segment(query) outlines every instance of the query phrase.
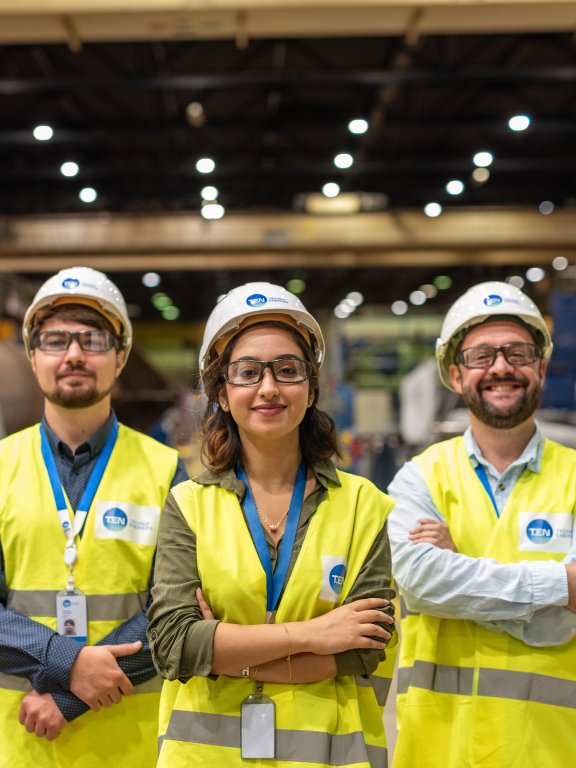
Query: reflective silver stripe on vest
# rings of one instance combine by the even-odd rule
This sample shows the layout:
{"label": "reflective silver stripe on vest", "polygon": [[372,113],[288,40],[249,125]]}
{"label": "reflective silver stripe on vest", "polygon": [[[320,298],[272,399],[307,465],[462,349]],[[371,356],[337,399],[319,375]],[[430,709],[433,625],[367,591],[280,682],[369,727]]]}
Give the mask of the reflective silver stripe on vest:
{"label": "reflective silver stripe on vest", "polygon": [[406,693],[409,687],[416,687],[440,693],[449,693],[461,695],[471,695],[473,691],[473,680],[474,670],[470,668],[463,668],[454,666],[440,665],[419,660],[411,667],[401,667],[398,671],[398,693]]}
{"label": "reflective silver stripe on vest", "polygon": [[383,707],[386,703],[391,685],[391,679],[377,676],[371,676],[367,678],[356,675],[355,680],[357,685],[364,687],[372,687],[375,693],[378,704]]}
{"label": "reflective silver stripe on vest", "polygon": [[28,692],[32,690],[32,686],[28,679],[18,676],[0,673],[0,688],[5,689],[24,692]]}
{"label": "reflective silver stripe on vest", "polygon": [[[103,595],[87,595],[87,608],[89,621],[110,621],[125,620],[137,614],[145,607],[149,592]],[[58,592],[50,590],[36,590],[32,591],[22,590],[9,590],[7,605],[9,609],[19,611],[27,616],[48,617],[55,618],[56,598]]]}
{"label": "reflective silver stripe on vest", "polygon": [[527,672],[481,668],[479,672],[478,689],[478,695],[484,696],[542,703],[561,707],[576,708],[576,681],[557,678],[550,676]]}
{"label": "reflective silver stripe on vest", "polygon": [[[339,735],[331,735],[320,732],[300,730],[276,730],[276,739],[275,760],[280,761],[310,763],[332,766],[343,766],[366,762],[373,768],[387,768],[387,749],[366,745],[362,732]],[[240,749],[240,717],[234,716],[173,710],[167,732],[159,741],[159,747],[166,740],[187,742]]]}
{"label": "reflective silver stripe on vest", "polygon": [[[32,684],[25,678],[8,674],[0,673],[0,689],[5,689],[26,692],[32,691]],[[163,682],[161,678],[157,676],[146,682],[135,686],[132,695],[137,694],[158,693],[161,691]]]}

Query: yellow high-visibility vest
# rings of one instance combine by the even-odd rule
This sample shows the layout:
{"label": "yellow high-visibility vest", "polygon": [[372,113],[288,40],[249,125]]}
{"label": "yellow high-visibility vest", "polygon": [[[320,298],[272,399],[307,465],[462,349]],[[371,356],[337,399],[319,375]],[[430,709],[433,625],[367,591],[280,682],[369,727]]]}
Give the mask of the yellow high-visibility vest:
{"label": "yellow high-visibility vest", "polygon": [[[386,742],[378,696],[382,705],[394,664],[394,653],[392,649],[372,680],[358,682],[352,675],[306,684],[264,684],[263,691],[274,700],[276,712],[276,759],[256,764],[304,768],[337,765],[358,768],[384,768],[387,764]],[[307,620],[323,614],[343,603],[394,503],[365,479],[339,472],[342,487],[331,486],[310,521],[308,531],[280,601],[275,622]],[[197,557],[203,592],[215,616],[229,623],[260,624],[266,621],[266,579],[236,494],[215,485],[202,486],[192,482],[181,484],[172,491],[184,517],[196,535]],[[195,676],[185,684],[166,682],[161,701],[161,748],[158,768],[183,768],[195,765],[233,768],[245,763],[240,756],[240,710],[242,701],[257,689],[255,681],[221,675],[216,680]],[[334,575],[340,592],[333,591]]]}
{"label": "yellow high-visibility vest", "polygon": [[[87,596],[88,626],[88,643],[93,645],[118,626],[141,611],[147,602],[160,513],[177,467],[177,452],[146,436],[119,424],[118,438],[90,509],[78,547],[78,561],[74,570],[75,586]],[[68,570],[63,559],[66,538],[61,528],[48,475],[40,450],[40,431],[38,424],[0,441],[0,538],[5,564],[9,609],[19,611],[56,631],[56,594],[67,587]],[[153,768],[157,753],[157,714],[161,684],[158,677],[135,688],[134,694],[124,698],[121,703],[99,712],[88,711],[68,724],[52,743],[27,732],[18,722],[19,704],[32,687],[26,678],[4,674],[0,671],[0,768]],[[120,532],[106,528],[110,510],[122,510],[125,527]]]}
{"label": "yellow high-visibility vest", "polygon": [[[576,641],[553,647],[532,647],[505,633],[494,632],[469,620],[443,619],[423,614],[403,613],[398,685],[399,732],[393,762],[394,768],[494,768],[537,767],[561,768],[576,763]],[[499,518],[466,453],[462,436],[433,446],[416,458],[436,508],[444,515],[458,552],[473,557],[492,558],[502,563],[536,560],[562,560],[571,545],[576,506],[576,451],[545,440],[540,473],[524,469]]]}

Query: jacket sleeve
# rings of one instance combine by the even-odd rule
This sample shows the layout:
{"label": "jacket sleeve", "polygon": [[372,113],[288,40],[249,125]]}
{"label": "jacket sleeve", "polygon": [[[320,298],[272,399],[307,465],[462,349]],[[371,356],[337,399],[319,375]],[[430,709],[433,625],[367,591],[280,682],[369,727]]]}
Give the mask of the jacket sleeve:
{"label": "jacket sleeve", "polygon": [[[368,597],[382,597],[391,600],[395,597],[395,592],[391,587],[391,558],[387,527],[385,523],[374,543],[349,594],[344,602],[349,603],[356,600]],[[355,649],[334,654],[338,675],[357,675],[368,676],[374,672],[378,665],[385,657],[385,651],[365,649]],[[390,625],[383,625],[386,629],[390,629]]]}
{"label": "jacket sleeve", "polygon": [[70,671],[82,647],[79,643],[72,639],[61,636],[44,625],[6,607],[7,594],[3,555],[0,547],[0,672],[26,678],[38,693],[49,693],[60,698],[56,702],[67,720],[72,719],[79,705],[83,712],[89,708],[68,691]]}
{"label": "jacket sleeve", "polygon": [[148,634],[153,661],[160,675],[171,680],[177,679],[184,683],[193,676],[211,676],[213,639],[218,620],[204,620],[195,596],[196,589],[201,586],[196,559],[196,536],[185,520],[173,496],[169,494],[161,520],[156,560],[152,604],[150,608]]}
{"label": "jacket sleeve", "polygon": [[535,561],[503,564],[490,558],[475,558],[425,543],[413,544],[408,537],[409,532],[424,517],[446,522],[434,505],[416,462],[408,462],[396,475],[388,491],[398,502],[389,518],[389,531],[394,574],[408,609],[443,618],[467,619],[479,622],[499,622],[498,631],[518,632],[519,623],[534,622],[531,632],[526,637],[525,641],[537,644],[539,621],[542,628],[550,621],[537,613],[540,609],[556,606],[559,614],[565,614],[568,601],[568,587],[564,564],[553,561]]}

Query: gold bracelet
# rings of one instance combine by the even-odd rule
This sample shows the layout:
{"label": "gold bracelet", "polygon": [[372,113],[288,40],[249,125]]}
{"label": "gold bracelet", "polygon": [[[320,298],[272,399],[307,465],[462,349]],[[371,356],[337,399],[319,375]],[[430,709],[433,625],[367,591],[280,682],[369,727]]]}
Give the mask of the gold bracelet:
{"label": "gold bracelet", "polygon": [[292,682],[292,678],[291,655],[291,644],[289,632],[286,624],[283,624],[287,635],[288,647],[288,653],[286,659],[288,665],[289,677],[289,681]]}
{"label": "gold bracelet", "polygon": [[253,669],[252,679],[256,680],[258,668],[258,665],[256,665]]}

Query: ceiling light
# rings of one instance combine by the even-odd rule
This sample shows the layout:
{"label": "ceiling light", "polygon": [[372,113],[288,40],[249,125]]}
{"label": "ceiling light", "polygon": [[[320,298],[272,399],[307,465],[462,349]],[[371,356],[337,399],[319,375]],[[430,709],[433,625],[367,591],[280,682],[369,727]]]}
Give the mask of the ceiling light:
{"label": "ceiling light", "polygon": [[369,126],[367,120],[359,118],[351,120],[348,124],[348,129],[351,133],[356,134],[363,134],[367,131]]}
{"label": "ceiling light", "polygon": [[494,160],[493,156],[490,152],[484,151],[480,151],[474,155],[473,160],[474,165],[484,168],[490,166]]}
{"label": "ceiling light", "polygon": [[61,174],[66,177],[73,177],[77,175],[79,171],[79,167],[77,163],[72,161],[67,161],[62,164],[60,168]]}
{"label": "ceiling light", "polygon": [[481,184],[486,182],[490,177],[490,172],[487,168],[483,167],[476,167],[472,173],[472,178],[473,176],[474,181]]}
{"label": "ceiling light", "polygon": [[419,289],[421,291],[426,295],[427,299],[433,298],[437,295],[438,291],[434,285],[430,284],[422,284]]}
{"label": "ceiling light", "polygon": [[354,291],[347,294],[346,299],[354,304],[355,307],[362,305],[364,301],[364,297],[363,294],[357,291]]}
{"label": "ceiling light", "polygon": [[567,258],[563,256],[558,256],[553,259],[552,264],[553,268],[557,271],[561,271],[565,270],[568,266],[569,262]]}
{"label": "ceiling light", "polygon": [[504,281],[510,284],[519,289],[521,289],[524,287],[525,281],[520,275],[510,276]]}
{"label": "ceiling light", "polygon": [[527,279],[531,282],[540,282],[545,278],[546,274],[544,269],[540,267],[532,267],[527,270],[525,274]]}
{"label": "ceiling light", "polygon": [[420,290],[412,291],[409,296],[409,300],[412,304],[416,306],[420,306],[426,303],[427,297],[424,291]]}
{"label": "ceiling light", "polygon": [[334,165],[338,168],[342,169],[346,169],[352,166],[354,161],[353,157],[348,153],[340,153],[334,157]]}
{"label": "ceiling light", "polygon": [[339,304],[334,310],[334,315],[339,319],[345,319],[352,313],[349,309],[341,304]]}
{"label": "ceiling light", "polygon": [[289,292],[296,294],[300,294],[304,292],[306,288],[306,284],[304,280],[300,278],[292,278],[287,282],[286,287]]}
{"label": "ceiling light", "polygon": [[36,140],[41,141],[46,141],[50,140],[53,136],[54,132],[50,126],[46,125],[37,125],[33,130],[33,135]]}
{"label": "ceiling light", "polygon": [[189,124],[195,127],[200,127],[204,125],[206,118],[203,106],[200,102],[190,102],[186,108],[186,118]]}
{"label": "ceiling light", "polygon": [[445,290],[449,289],[452,285],[452,278],[446,275],[439,275],[434,278],[433,282],[435,286],[438,290]]}
{"label": "ceiling light", "polygon": [[362,212],[372,212],[385,210],[388,203],[388,198],[385,194],[379,193],[353,192],[344,192],[333,198],[328,198],[319,192],[313,193],[300,193],[294,197],[294,208],[311,214],[328,215],[332,214],[347,215]]}
{"label": "ceiling light", "polygon": [[176,306],[170,305],[160,311],[164,319],[169,320],[176,320],[180,315],[180,310]]}
{"label": "ceiling light", "polygon": [[159,292],[152,295],[151,300],[154,307],[160,311],[166,308],[173,305],[171,298],[167,294],[162,292]]}
{"label": "ceiling light", "polygon": [[196,164],[196,168],[199,173],[207,174],[213,172],[215,168],[215,162],[210,158],[200,158]]}
{"label": "ceiling light", "polygon": [[431,202],[426,204],[424,208],[424,212],[427,217],[434,218],[440,216],[442,212],[442,206],[435,202]]}
{"label": "ceiling light", "polygon": [[340,192],[340,187],[337,183],[333,182],[329,182],[324,184],[322,188],[322,192],[324,196],[330,198],[337,197]]}
{"label": "ceiling light", "polygon": [[530,118],[526,115],[516,115],[509,119],[508,126],[512,131],[519,132],[526,130],[529,126],[531,122]]}
{"label": "ceiling light", "polygon": [[84,187],[79,193],[80,200],[85,203],[90,203],[94,202],[97,198],[97,193],[95,189],[90,187]]}
{"label": "ceiling light", "polygon": [[219,190],[214,186],[205,186],[201,191],[201,198],[206,201],[214,201],[218,198]]}
{"label": "ceiling light", "polygon": [[550,201],[544,201],[540,203],[538,208],[540,213],[544,215],[550,215],[555,209],[554,203]]}
{"label": "ceiling light", "polygon": [[409,309],[408,304],[404,301],[399,300],[392,303],[391,308],[392,313],[398,316],[405,315]]}
{"label": "ceiling light", "polygon": [[462,181],[458,180],[452,180],[447,183],[445,188],[448,193],[452,195],[458,195],[462,193],[464,189],[464,185]]}
{"label": "ceiling light", "polygon": [[160,283],[161,279],[159,274],[155,272],[146,272],[142,277],[142,282],[144,286],[151,288],[157,287]]}
{"label": "ceiling light", "polygon": [[208,220],[217,220],[222,218],[225,214],[225,210],[223,206],[218,203],[214,202],[208,202],[203,205],[200,212],[201,212],[202,217]]}

